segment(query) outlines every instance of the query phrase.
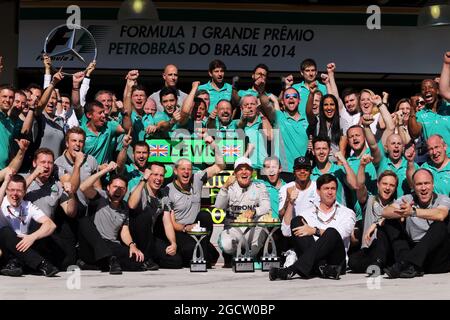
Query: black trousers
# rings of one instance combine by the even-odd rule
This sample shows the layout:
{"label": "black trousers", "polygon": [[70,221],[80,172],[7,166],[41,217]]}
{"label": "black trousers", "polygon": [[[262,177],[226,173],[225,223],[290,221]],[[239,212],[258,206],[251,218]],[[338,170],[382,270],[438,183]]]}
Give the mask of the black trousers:
{"label": "black trousers", "polygon": [[[54,232],[49,236],[57,246],[56,250],[54,246],[48,250],[53,258],[52,261],[60,270],[67,270],[68,266],[76,264],[77,256],[76,246],[77,242],[78,222],[77,218],[68,217],[61,208],[58,208],[52,220],[57,226]],[[37,221],[31,220],[29,228],[29,234],[39,229],[41,225]]]}
{"label": "black trousers", "polygon": [[422,238],[417,242],[413,242],[406,233],[404,226],[399,220],[387,220],[383,228],[392,245],[396,262],[405,261],[411,263],[420,268],[426,273],[444,273],[450,271],[450,246],[448,236],[447,226],[445,222],[435,221],[431,224],[428,230]]}
{"label": "black trousers", "polygon": [[48,259],[54,263],[54,257],[49,255],[56,245],[55,245],[50,237],[43,238],[36,241],[33,244],[29,249],[24,252],[19,252],[16,248],[17,244],[22,240],[17,235],[14,230],[10,227],[4,227],[0,229],[0,247],[5,255],[5,262],[12,258],[17,258],[23,265],[32,269],[36,271],[39,265],[44,259]]}
{"label": "black trousers", "polygon": [[[294,264],[292,268],[296,273],[306,277],[310,277],[318,273],[318,267],[323,264],[337,265],[341,265],[345,266],[346,256],[345,247],[342,238],[335,228],[328,228],[316,242],[313,236],[297,237],[293,235],[291,238],[294,249],[297,255],[298,259]],[[302,218],[299,216],[292,219],[291,224],[291,230],[299,226],[303,225]],[[345,268],[342,269],[345,273]]]}
{"label": "black trousers", "polygon": [[143,252],[145,256],[152,259],[162,268],[177,269],[183,267],[183,263],[182,258],[179,252],[172,256],[168,255],[165,250],[171,244],[165,235],[165,233],[161,214],[156,219],[154,226],[153,225],[153,216],[150,211],[138,212],[134,211],[130,213],[130,221],[129,228],[134,242],[136,242],[138,248]]}
{"label": "black trousers", "polygon": [[368,267],[376,262],[377,259],[386,265],[390,265],[392,259],[390,258],[391,250],[389,240],[384,231],[380,228],[378,228],[377,233],[377,238],[372,243],[369,248],[361,249],[349,255],[349,259],[348,264],[349,268],[355,273],[365,273]]}
{"label": "black trousers", "polygon": [[[213,222],[210,214],[204,211],[200,211],[196,219],[195,223],[199,221],[201,226],[205,228],[209,231],[209,235],[204,238],[201,242],[201,244],[207,263],[215,263],[220,255],[216,248],[210,243],[210,240],[213,229]],[[189,234],[182,232],[175,232],[176,238],[177,246],[183,261],[183,266],[188,267],[190,266],[190,262],[192,259],[196,243],[196,242]]]}
{"label": "black trousers", "polygon": [[95,264],[104,270],[108,267],[108,258],[115,255],[118,259],[122,269],[125,271],[142,271],[142,263],[135,260],[135,256],[129,258],[129,248],[120,243],[110,241],[102,238],[95,225],[93,220],[93,216],[87,216],[79,219],[79,257],[85,262],[89,264]]}

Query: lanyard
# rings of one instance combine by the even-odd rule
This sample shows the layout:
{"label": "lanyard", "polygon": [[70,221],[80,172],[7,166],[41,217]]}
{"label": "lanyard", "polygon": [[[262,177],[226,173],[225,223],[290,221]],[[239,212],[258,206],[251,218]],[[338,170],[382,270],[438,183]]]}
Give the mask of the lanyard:
{"label": "lanyard", "polygon": [[19,211],[19,215],[17,216],[11,211],[11,207],[9,204],[7,207],[8,213],[17,219],[19,219],[21,223],[21,224],[25,225],[26,224],[25,219],[26,216],[23,213],[22,207],[20,207]]}

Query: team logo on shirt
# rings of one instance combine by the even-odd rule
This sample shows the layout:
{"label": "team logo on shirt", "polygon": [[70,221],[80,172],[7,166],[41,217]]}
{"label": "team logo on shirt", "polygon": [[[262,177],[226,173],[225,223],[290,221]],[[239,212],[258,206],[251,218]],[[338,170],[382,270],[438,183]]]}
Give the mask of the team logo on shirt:
{"label": "team logo on shirt", "polygon": [[239,145],[224,145],[222,151],[224,156],[236,157],[240,157],[241,155],[241,146]]}
{"label": "team logo on shirt", "polygon": [[168,155],[168,145],[156,144],[150,144],[149,148],[150,153],[150,157],[159,157],[157,156],[167,157]]}

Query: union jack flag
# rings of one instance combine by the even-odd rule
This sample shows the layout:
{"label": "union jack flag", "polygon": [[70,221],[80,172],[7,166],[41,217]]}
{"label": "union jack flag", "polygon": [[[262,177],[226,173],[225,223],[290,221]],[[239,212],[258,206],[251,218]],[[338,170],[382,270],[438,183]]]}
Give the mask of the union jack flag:
{"label": "union jack flag", "polygon": [[161,145],[155,144],[151,144],[149,145],[150,157],[160,157],[158,156],[164,157],[168,156],[168,145]]}
{"label": "union jack flag", "polygon": [[241,157],[241,146],[239,145],[225,145],[222,150],[224,155],[225,156]]}

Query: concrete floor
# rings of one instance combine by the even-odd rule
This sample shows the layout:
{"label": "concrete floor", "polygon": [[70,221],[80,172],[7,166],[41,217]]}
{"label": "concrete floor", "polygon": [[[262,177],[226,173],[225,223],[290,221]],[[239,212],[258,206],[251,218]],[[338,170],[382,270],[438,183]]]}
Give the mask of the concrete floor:
{"label": "concrete floor", "polygon": [[191,273],[189,269],[177,270],[164,270],[136,273],[126,272],[122,275],[111,275],[94,271],[81,271],[78,278],[76,272],[71,274],[64,272],[60,273],[55,279],[29,275],[18,278],[0,276],[0,300],[15,299],[43,299],[47,300],[74,299],[115,299],[188,300],[218,300],[223,299],[242,300],[311,299],[388,299],[450,299],[450,274],[428,275],[421,278],[392,280],[378,277],[379,283],[371,281],[368,287],[368,279],[363,275],[347,274],[339,280],[312,279],[308,280],[296,279],[288,281],[269,281],[267,272],[243,273],[237,274],[228,269],[218,267],[205,273]]}

